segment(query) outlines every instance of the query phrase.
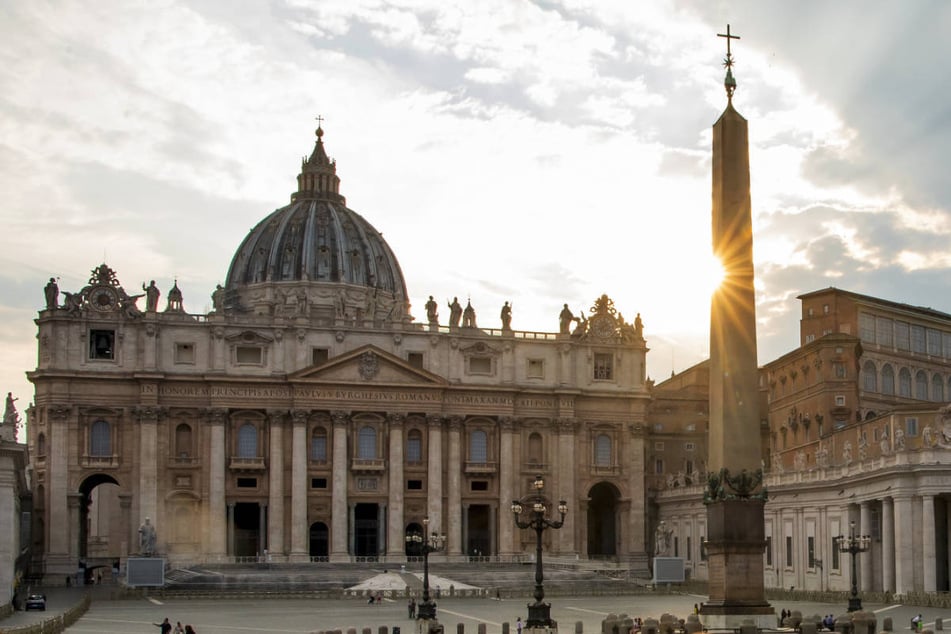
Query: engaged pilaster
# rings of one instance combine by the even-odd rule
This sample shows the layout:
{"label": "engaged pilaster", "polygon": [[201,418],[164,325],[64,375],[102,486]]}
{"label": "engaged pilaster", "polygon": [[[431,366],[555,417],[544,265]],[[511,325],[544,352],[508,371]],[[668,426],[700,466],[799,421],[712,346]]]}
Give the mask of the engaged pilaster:
{"label": "engaged pilaster", "polygon": [[388,422],[389,448],[389,469],[388,498],[389,516],[387,524],[387,558],[394,560],[405,560],[404,534],[404,435],[404,415],[399,413],[390,413],[387,418]]}
{"label": "engaged pilaster", "polygon": [[443,416],[431,415],[428,419],[428,476],[427,513],[430,520],[430,527],[441,532],[445,531],[442,520],[442,479],[443,475],[442,456],[442,442]]}
{"label": "engaged pilaster", "polygon": [[449,463],[448,470],[448,518],[446,530],[447,534],[447,554],[451,557],[459,557],[463,556],[462,547],[462,514],[461,491],[461,474],[464,467],[462,459],[462,444],[461,440],[462,418],[458,416],[451,416],[447,418],[449,448],[448,457]]}
{"label": "engaged pilaster", "polygon": [[270,456],[268,470],[268,485],[267,550],[274,555],[281,555],[285,554],[284,531],[284,451],[283,442],[284,422],[288,413],[284,410],[268,410]]}
{"label": "engaged pilaster", "polygon": [[309,412],[305,410],[293,410],[292,415],[292,466],[291,499],[291,560],[296,561],[307,561],[309,557],[308,538],[309,534],[307,488],[307,424],[309,416]]}
{"label": "engaged pilaster", "polygon": [[349,412],[335,411],[332,413],[333,429],[333,457],[332,482],[331,553],[330,557],[332,562],[346,562],[350,560],[348,548],[348,473],[347,434],[350,421]]}

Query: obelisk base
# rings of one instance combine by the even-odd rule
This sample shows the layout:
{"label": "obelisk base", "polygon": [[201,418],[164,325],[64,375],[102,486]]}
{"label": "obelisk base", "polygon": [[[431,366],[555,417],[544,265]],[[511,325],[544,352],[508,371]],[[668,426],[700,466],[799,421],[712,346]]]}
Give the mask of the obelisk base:
{"label": "obelisk base", "polygon": [[765,548],[764,500],[752,497],[712,501],[707,504],[708,539],[706,543],[709,577],[709,599],[700,610],[701,621],[706,628],[739,628],[748,618],[759,628],[776,626],[775,612],[765,599],[763,552]]}

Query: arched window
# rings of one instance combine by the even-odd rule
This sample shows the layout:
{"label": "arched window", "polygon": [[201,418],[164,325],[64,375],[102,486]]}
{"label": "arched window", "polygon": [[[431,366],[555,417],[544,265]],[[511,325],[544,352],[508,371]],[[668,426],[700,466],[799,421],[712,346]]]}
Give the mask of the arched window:
{"label": "arched window", "polygon": [[192,430],[190,425],[182,423],[176,427],[175,434],[175,444],[176,456],[183,458],[189,457],[193,454],[192,445]]}
{"label": "arched window", "polygon": [[365,460],[373,460],[377,458],[377,453],[376,440],[377,442],[376,430],[370,426],[365,426],[360,429],[358,437],[358,459]]}
{"label": "arched window", "polygon": [[258,457],[258,432],[256,427],[250,423],[246,423],[240,427],[238,434],[237,457],[242,458],[254,458]]}
{"label": "arched window", "polygon": [[888,395],[895,395],[895,381],[894,372],[890,364],[886,364],[882,370],[882,393]]}
{"label": "arched window", "polygon": [[327,462],[327,430],[322,427],[318,427],[313,430],[311,438],[311,460],[317,462]]}
{"label": "arched window", "polygon": [[487,461],[487,437],[485,432],[481,430],[475,430],[470,433],[469,461],[474,463],[485,464]]}
{"label": "arched window", "polygon": [[531,464],[544,464],[543,458],[543,446],[541,434],[534,432],[530,434],[528,441],[528,462]]}
{"label": "arched window", "polygon": [[90,436],[89,455],[103,457],[112,455],[111,444],[111,428],[110,423],[100,420],[93,423],[90,432]]}
{"label": "arched window", "polygon": [[911,396],[911,376],[910,371],[906,368],[901,368],[899,372],[899,396],[910,398]]}
{"label": "arched window", "polygon": [[915,398],[921,400],[929,400],[928,380],[925,372],[920,370],[916,373],[915,382]]}
{"label": "arched window", "polygon": [[936,402],[944,402],[944,382],[942,376],[936,373],[932,378],[932,400]]}
{"label": "arched window", "polygon": [[37,456],[45,456],[46,452],[46,441],[45,434],[39,433],[37,437],[37,441],[36,446]]}
{"label": "arched window", "polygon": [[872,361],[867,361],[863,366],[863,389],[867,392],[877,392],[877,375],[875,365]]}
{"label": "arched window", "polygon": [[595,464],[599,466],[611,466],[611,438],[605,434],[601,434],[597,436],[595,444]]}
{"label": "arched window", "polygon": [[406,462],[412,464],[418,464],[422,462],[422,433],[417,429],[413,429],[408,432],[407,438],[406,455]]}

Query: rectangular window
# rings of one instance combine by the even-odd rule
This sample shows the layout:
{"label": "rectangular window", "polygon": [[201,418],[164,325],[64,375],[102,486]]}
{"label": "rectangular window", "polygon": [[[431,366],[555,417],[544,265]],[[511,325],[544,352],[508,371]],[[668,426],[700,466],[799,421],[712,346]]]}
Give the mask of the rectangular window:
{"label": "rectangular window", "polygon": [[844,363],[833,363],[835,378],[846,378],[846,369]]}
{"label": "rectangular window", "polygon": [[895,345],[899,350],[908,351],[910,350],[910,328],[908,322],[896,321],[895,324]]}
{"label": "rectangular window", "polygon": [[311,460],[315,462],[327,462],[327,436],[324,434],[315,434],[311,438]]}
{"label": "rectangular window", "polygon": [[407,356],[407,361],[409,365],[415,368],[419,369],[423,369],[423,353],[419,352],[409,352]]}
{"label": "rectangular window", "polygon": [[832,558],[831,569],[837,571],[840,569],[840,558],[839,556],[840,552],[838,546],[838,542],[833,536],[832,541],[831,552]]}
{"label": "rectangular window", "polygon": [[815,339],[815,335],[813,334],[807,334],[805,338],[805,343],[812,343]]}
{"label": "rectangular window", "polygon": [[918,325],[911,325],[911,346],[912,352],[924,354],[926,350],[925,343],[925,327]]}
{"label": "rectangular window", "polygon": [[177,364],[195,364],[195,345],[192,343],[175,343],[175,353],[174,362]]}
{"label": "rectangular window", "polygon": [[329,348],[312,348],[312,365],[319,365],[325,363],[329,358]]}
{"label": "rectangular window", "polygon": [[679,557],[679,538],[678,536],[674,536],[673,541],[673,547],[674,557]]}
{"label": "rectangular window", "polygon": [[692,460],[686,460],[685,463],[685,474],[690,475],[694,473],[694,464]]}
{"label": "rectangular window", "polygon": [[830,312],[830,305],[828,304],[823,304],[823,314],[829,314]]}
{"label": "rectangular window", "polygon": [[912,437],[918,435],[918,421],[916,417],[907,417],[905,420],[906,432],[906,436]]}
{"label": "rectangular window", "polygon": [[237,488],[257,488],[257,478],[243,477],[239,477],[237,480]]}
{"label": "rectangular window", "polygon": [[663,474],[664,472],[664,463],[663,459],[656,459],[655,462],[655,474]]}
{"label": "rectangular window", "polygon": [[489,357],[471,357],[467,360],[469,361],[469,374],[483,374],[487,375],[492,373],[492,359]]}
{"label": "rectangular window", "polygon": [[316,489],[327,489],[328,485],[328,481],[327,478],[320,477],[322,478],[311,478],[311,488]]}
{"label": "rectangular window", "polygon": [[872,315],[865,313],[861,313],[859,317],[859,325],[860,337],[863,343],[867,343],[871,344],[875,343],[876,328],[875,317]]}
{"label": "rectangular window", "polygon": [[766,536],[766,565],[771,567],[773,563],[773,555],[772,540],[771,536]]}
{"label": "rectangular window", "polygon": [[691,537],[687,535],[686,540],[686,557],[685,557],[687,561],[692,561]]}
{"label": "rectangular window", "polygon": [[947,359],[947,358],[951,358],[951,333],[942,333],[943,351],[943,357]]}
{"label": "rectangular window", "polygon": [[838,408],[839,407],[845,406],[846,402],[845,397],[844,395],[836,395],[835,398],[835,404]]}
{"label": "rectangular window", "polygon": [[788,569],[793,567],[793,545],[792,536],[787,535],[785,538],[785,565]]}
{"label": "rectangular window", "polygon": [[423,484],[422,480],[417,479],[407,480],[407,490],[423,490]]}
{"label": "rectangular window", "polygon": [[89,338],[89,360],[113,360],[115,357],[115,351],[114,347],[115,341],[115,330],[91,330]]}
{"label": "rectangular window", "polygon": [[655,441],[654,444],[654,450],[657,451],[664,451],[665,446],[663,441]]}
{"label": "rectangular window", "polygon": [[528,359],[526,371],[528,378],[540,379],[544,378],[544,360],[540,359]]}
{"label": "rectangular window", "polygon": [[406,462],[410,464],[418,464],[422,462],[422,437],[416,432],[411,432],[411,435],[407,438],[406,455]]}
{"label": "rectangular window", "polygon": [[263,351],[261,347],[247,346],[237,346],[235,349],[235,359],[237,364],[247,364],[262,365]]}
{"label": "rectangular window", "polygon": [[807,536],[807,552],[808,568],[813,570],[816,566],[815,549],[815,536]]}
{"label": "rectangular window", "polygon": [[686,442],[684,445],[684,450],[688,452],[692,452],[695,451],[695,443],[691,442]]}
{"label": "rectangular window", "polygon": [[893,347],[893,322],[891,319],[883,318],[877,318],[875,323],[876,325],[876,340],[879,345],[890,348]]}
{"label": "rectangular window", "polygon": [[934,329],[929,328],[926,330],[927,346],[927,353],[932,356],[941,356],[941,332]]}
{"label": "rectangular window", "polygon": [[488,491],[488,481],[475,480],[471,481],[470,490],[475,492],[484,491]]}
{"label": "rectangular window", "polygon": [[595,353],[594,358],[594,369],[593,378],[596,380],[613,380],[613,354],[609,353]]}

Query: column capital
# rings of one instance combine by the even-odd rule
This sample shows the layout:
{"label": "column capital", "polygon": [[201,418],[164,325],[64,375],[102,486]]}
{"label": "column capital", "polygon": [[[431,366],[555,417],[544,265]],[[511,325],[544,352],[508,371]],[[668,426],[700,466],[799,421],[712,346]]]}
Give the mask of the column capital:
{"label": "column capital", "polygon": [[566,434],[574,434],[578,425],[578,420],[574,417],[560,417],[556,419],[557,429],[559,433]]}
{"label": "column capital", "polygon": [[349,424],[350,420],[350,413],[346,411],[336,410],[331,412],[331,417],[335,428],[345,427]]}
{"label": "column capital", "polygon": [[445,420],[445,417],[438,415],[428,415],[427,420],[428,424],[431,429],[441,429]]}
{"label": "column capital", "polygon": [[228,415],[228,410],[223,408],[204,408],[199,410],[199,414],[205,417],[208,423],[215,425],[221,425],[225,423]]}
{"label": "column capital", "polygon": [[510,433],[514,432],[516,427],[517,421],[514,417],[506,416],[502,416],[498,418],[500,427],[503,432]]}
{"label": "column capital", "polygon": [[132,412],[139,423],[157,423],[159,419],[164,417],[167,412],[166,408],[148,405],[140,405],[132,408]]}
{"label": "column capital", "polygon": [[402,427],[405,420],[405,415],[401,413],[394,412],[387,414],[387,421],[391,427]]}
{"label": "column capital", "polygon": [[72,411],[72,407],[64,404],[55,404],[47,407],[47,413],[50,419],[64,420],[69,417]]}
{"label": "column capital", "polygon": [[451,415],[446,418],[448,426],[451,431],[457,431],[461,430],[463,421],[463,417],[459,415]]}
{"label": "column capital", "polygon": [[278,424],[282,423],[289,414],[288,410],[284,409],[267,409],[266,412],[268,422],[272,424]]}
{"label": "column capital", "polygon": [[296,409],[291,411],[291,416],[293,425],[296,426],[306,424],[309,418],[310,414],[309,410],[300,409]]}

